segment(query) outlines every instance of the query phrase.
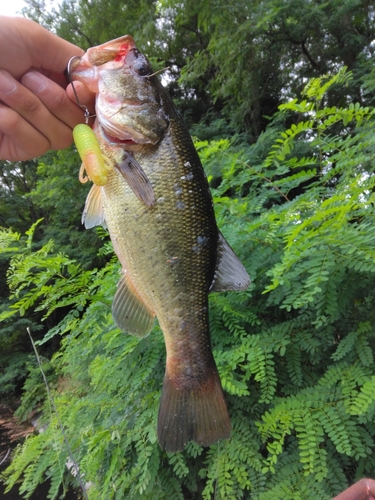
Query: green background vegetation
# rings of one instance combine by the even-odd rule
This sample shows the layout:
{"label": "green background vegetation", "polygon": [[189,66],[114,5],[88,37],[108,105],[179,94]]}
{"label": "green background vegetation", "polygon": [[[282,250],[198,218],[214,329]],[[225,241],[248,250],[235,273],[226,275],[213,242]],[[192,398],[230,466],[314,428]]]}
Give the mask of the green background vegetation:
{"label": "green background vegetation", "polygon": [[[156,70],[168,67],[162,77],[189,126],[211,185],[219,227],[244,263],[253,281],[246,292],[213,294],[210,299],[212,345],[228,403],[233,428],[231,439],[205,449],[190,443],[182,453],[166,454],[158,446],[155,429],[165,360],[165,348],[159,326],[143,341],[121,333],[113,324],[110,309],[120,269],[104,229],[85,231],[79,222],[88,188],[78,182],[79,159],[73,147],[29,162],[1,162],[0,179],[0,354],[0,395],[11,404],[21,396],[16,414],[23,420],[38,412],[45,432],[31,436],[19,448],[5,476],[9,488],[16,484],[27,499],[40,481],[51,480],[49,499],[62,498],[69,486],[78,484],[65,465],[71,458],[66,441],[82,475],[90,499],[319,499],[330,499],[359,478],[374,474],[375,348],[375,200],[374,67],[375,10],[370,2],[355,0],[202,1],[198,2],[93,0],[64,1],[58,11],[50,13],[39,0],[31,0],[28,15],[85,49],[126,33],[133,34],[139,48],[149,56]],[[49,399],[25,329],[32,330],[58,412],[58,417]]]}

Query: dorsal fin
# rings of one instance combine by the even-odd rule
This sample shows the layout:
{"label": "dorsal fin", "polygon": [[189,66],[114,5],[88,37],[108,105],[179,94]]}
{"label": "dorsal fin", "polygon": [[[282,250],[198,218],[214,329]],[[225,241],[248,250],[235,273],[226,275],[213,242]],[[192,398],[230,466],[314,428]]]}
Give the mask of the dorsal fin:
{"label": "dorsal fin", "polygon": [[238,291],[247,289],[250,283],[250,279],[246,270],[220,231],[219,230],[217,253],[217,262],[215,276],[210,288],[210,291],[225,291],[236,290]]}

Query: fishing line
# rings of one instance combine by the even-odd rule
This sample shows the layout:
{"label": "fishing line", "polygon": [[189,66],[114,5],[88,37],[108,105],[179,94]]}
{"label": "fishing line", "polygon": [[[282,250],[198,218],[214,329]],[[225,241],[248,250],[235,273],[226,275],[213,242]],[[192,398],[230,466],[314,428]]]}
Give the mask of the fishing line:
{"label": "fishing line", "polygon": [[217,492],[219,473],[219,465],[220,447],[220,442],[218,442],[217,445],[217,463],[216,474],[214,490],[214,500],[216,500],[217,496]]}
{"label": "fishing line", "polygon": [[170,66],[169,66],[167,67],[166,67],[155,72],[149,75],[144,75],[144,78],[149,78],[156,75],[169,69],[170,69]]}
{"label": "fishing line", "polygon": [[7,459],[11,451],[11,449],[9,448],[4,458],[1,460],[0,465],[2,465]]}
{"label": "fishing line", "polygon": [[65,431],[56,406],[54,400],[50,391],[48,382],[42,367],[41,361],[35,344],[34,342],[29,328],[26,328],[33,348],[36,356],[37,362],[45,384],[48,397],[50,403],[55,414],[57,418],[58,424],[62,433],[63,439],[67,449],[69,456],[73,463],[73,466],[85,500],[88,500],[87,492],[80,473],[79,468],[76,461],[75,461],[73,453],[66,436]]}

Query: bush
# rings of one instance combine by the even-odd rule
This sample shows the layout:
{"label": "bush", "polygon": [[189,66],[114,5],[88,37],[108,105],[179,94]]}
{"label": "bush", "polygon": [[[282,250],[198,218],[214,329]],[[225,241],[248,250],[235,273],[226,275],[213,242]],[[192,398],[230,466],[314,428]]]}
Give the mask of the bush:
{"label": "bush", "polygon": [[90,485],[86,495],[92,499],[251,498],[256,500],[314,498],[329,499],[345,488],[348,483],[374,471],[373,447],[375,398],[374,325],[375,226],[374,221],[374,110],[354,104],[347,108],[325,107],[325,96],[334,84],[344,85],[349,77],[343,70],[335,76],[312,80],[305,91],[305,99],[284,104],[274,121],[254,146],[240,148],[227,141],[198,142],[197,147],[215,181],[214,197],[219,226],[244,263],[253,281],[248,291],[238,293],[212,294],[210,301],[213,350],[227,398],[233,429],[231,439],[204,449],[191,442],[182,453],[170,454],[160,451],[155,430],[165,358],[162,335],[157,325],[149,337],[142,340],[125,335],[114,327],[109,309],[118,277],[118,264],[113,260],[100,271],[85,271],[75,262],[46,248],[42,263],[37,252],[12,261],[9,279],[16,289],[12,312],[36,305],[48,315],[53,309],[69,305],[68,315],[46,335],[45,341],[62,334],[62,346],[51,362],[60,379],[53,396],[59,415],[51,414],[46,432],[30,438],[19,448],[7,473],[8,489],[21,479],[21,490],[28,498],[38,482],[51,477],[50,499],[57,498],[74,479],[65,466],[68,460],[77,462],[81,476]]}

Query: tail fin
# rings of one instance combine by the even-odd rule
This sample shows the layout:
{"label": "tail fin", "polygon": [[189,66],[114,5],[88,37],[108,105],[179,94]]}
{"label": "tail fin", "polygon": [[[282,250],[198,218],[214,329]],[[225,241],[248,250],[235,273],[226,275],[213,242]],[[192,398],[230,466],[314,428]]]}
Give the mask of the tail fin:
{"label": "tail fin", "polygon": [[173,383],[173,379],[166,374],[164,380],[158,419],[158,437],[161,447],[168,452],[177,452],[182,450],[189,441],[194,441],[202,446],[208,446],[221,439],[229,439],[231,430],[230,421],[218,373],[215,366],[215,371],[211,372],[209,379],[193,389],[185,389],[177,386]]}

